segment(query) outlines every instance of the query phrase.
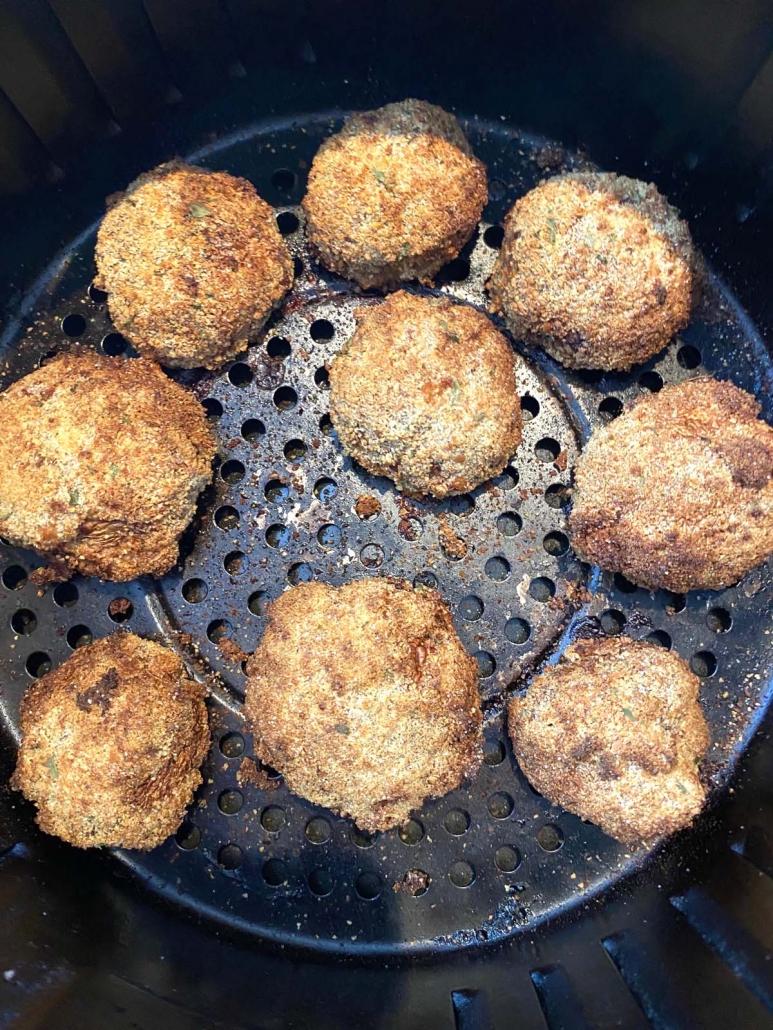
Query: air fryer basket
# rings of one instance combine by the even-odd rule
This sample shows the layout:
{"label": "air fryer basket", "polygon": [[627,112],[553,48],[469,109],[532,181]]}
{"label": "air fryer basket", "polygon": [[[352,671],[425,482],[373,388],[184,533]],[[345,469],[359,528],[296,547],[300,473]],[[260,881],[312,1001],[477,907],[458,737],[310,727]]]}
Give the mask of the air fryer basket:
{"label": "air fryer basket", "polygon": [[[388,84],[363,74],[354,42],[334,41],[313,4],[307,22],[288,9],[272,28],[295,34],[274,81],[260,72],[261,36],[242,36],[228,65],[233,81],[215,101],[203,102],[211,82],[190,82],[191,102],[166,91],[177,107],[130,135],[93,144],[91,156],[73,159],[63,141],[45,141],[62,162],[46,172],[63,183],[36,214],[26,201],[8,203],[9,292],[0,377],[3,386],[74,341],[117,355],[131,350],[109,322],[104,295],[92,288],[94,235],[104,196],[142,169],[175,154],[247,177],[271,204],[296,260],[296,286],[257,344],[218,374],[175,373],[204,403],[220,445],[215,479],[184,542],[179,567],[159,581],[107,585],[79,578],[44,591],[34,586],[35,555],[0,544],[0,720],[12,764],[19,700],[25,685],[90,640],[122,628],[165,639],[209,685],[213,744],[202,789],[176,837],[151,853],[79,854],[32,831],[30,808],[10,795],[0,843],[0,885],[10,918],[0,937],[0,1010],[13,1026],[153,1026],[162,1018],[175,1026],[614,1026],[768,1026],[773,989],[764,964],[772,892],[766,818],[758,790],[769,760],[763,732],[751,747],[749,787],[732,777],[765,712],[771,674],[770,565],[723,592],[653,595],[577,561],[564,531],[571,469],[582,442],[632,397],[707,371],[756,393],[769,420],[773,361],[760,335],[765,315],[752,288],[753,321],[733,293],[747,282],[709,266],[701,305],[688,329],[664,353],[627,375],[571,373],[514,340],[525,421],[523,443],[503,474],[467,496],[442,502],[410,501],[342,456],[328,417],[326,363],[352,331],[355,307],[380,303],[379,291],[365,291],[317,266],[306,244],[300,201],[309,164],[321,140],[341,123],[342,110],[323,108],[326,100],[360,108],[415,93],[458,109],[475,151],[489,167],[490,198],[479,233],[429,290],[486,309],[484,284],[501,241],[501,218],[515,199],[547,175],[593,163],[653,178],[685,209],[699,241],[709,250],[697,204],[707,186],[697,137],[666,166],[658,134],[620,165],[603,145],[578,149],[576,136],[545,104],[542,122],[551,138],[525,131],[466,70],[467,93],[391,60]],[[253,745],[241,715],[243,664],[265,627],[265,604],[290,584],[314,577],[332,583],[383,573],[437,588],[449,604],[462,641],[478,662],[486,722],[485,765],[473,782],[423,808],[403,829],[374,836],[290,794],[274,770],[259,788],[246,775]],[[701,770],[713,794],[697,826],[653,853],[624,847],[535,794],[515,765],[503,725],[503,698],[578,636],[621,632],[677,650],[698,674],[714,744]],[[250,8],[201,4],[189,37],[209,26],[212,62]],[[164,35],[163,4],[145,5],[173,82],[185,74],[181,42]],[[98,83],[89,34],[69,4],[51,4]],[[764,183],[733,206],[737,226],[758,215]],[[99,11],[133,25],[130,5],[116,2]],[[378,499],[378,512],[361,517],[363,497]],[[121,106],[115,83],[107,101],[115,114]],[[497,52],[495,37],[478,27],[479,38]],[[14,93],[18,117],[34,114]],[[292,113],[265,117],[273,105]]]}

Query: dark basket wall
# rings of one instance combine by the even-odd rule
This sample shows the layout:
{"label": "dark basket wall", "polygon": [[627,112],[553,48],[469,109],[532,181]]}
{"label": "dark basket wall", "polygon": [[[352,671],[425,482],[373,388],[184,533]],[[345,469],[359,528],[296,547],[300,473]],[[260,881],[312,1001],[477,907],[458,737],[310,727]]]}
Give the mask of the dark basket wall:
{"label": "dark basket wall", "polygon": [[[676,0],[590,0],[524,4],[497,0],[439,5],[426,0],[384,4],[325,0],[5,0],[0,11],[0,196],[6,196],[7,230],[30,223],[22,198],[35,188],[35,209],[51,204],[64,224],[78,217],[77,198],[99,196],[123,185],[148,159],[159,160],[251,119],[303,110],[367,105],[416,94],[482,117],[498,118],[585,149],[603,166],[655,179],[692,220],[700,243],[718,257],[754,317],[769,325],[773,314],[759,275],[758,255],[770,228],[773,187],[773,6],[765,0]],[[51,227],[38,237],[50,251]]]}
{"label": "dark basket wall", "polygon": [[[770,268],[773,233],[773,5],[760,1],[643,0],[572,3],[358,3],[329,0],[5,0],[0,11],[0,302],[7,313],[60,245],[100,215],[104,197],[145,168],[258,118],[313,109],[364,107],[415,94],[460,111],[521,126],[583,148],[602,166],[655,180],[691,221],[700,245],[727,277],[769,341],[773,325]],[[87,1030],[138,1027],[198,1028],[360,1027],[533,1028],[770,1026],[773,984],[767,961],[773,946],[773,823],[769,796],[773,775],[768,720],[762,727],[728,802],[662,853],[646,872],[601,903],[499,949],[414,967],[326,965],[224,941],[152,904],[98,855],[81,855],[36,834],[0,792],[0,1026]],[[0,765],[2,784],[12,761],[7,741]]]}

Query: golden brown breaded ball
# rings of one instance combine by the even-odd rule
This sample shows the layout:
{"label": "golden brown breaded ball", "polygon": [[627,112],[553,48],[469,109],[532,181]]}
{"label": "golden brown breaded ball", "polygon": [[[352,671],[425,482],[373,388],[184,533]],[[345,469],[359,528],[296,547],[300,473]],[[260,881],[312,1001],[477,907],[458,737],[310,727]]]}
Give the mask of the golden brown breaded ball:
{"label": "golden brown breaded ball", "polygon": [[391,478],[400,490],[417,495],[430,494],[439,498],[467,492],[503,470],[521,440],[521,412],[512,346],[483,313],[445,298],[427,298],[400,291],[377,305],[356,310],[357,330],[330,364],[330,415],[343,449],[371,472]]}
{"label": "golden brown breaded ball", "polygon": [[701,809],[706,794],[697,774],[711,738],[698,700],[699,680],[680,657],[663,649],[623,637],[578,641],[568,648],[558,663],[534,678],[525,695],[510,700],[508,721],[515,757],[532,786],[552,802],[601,827],[607,833],[625,843],[656,839],[688,825]]}
{"label": "golden brown breaded ball", "polygon": [[731,384],[706,377],[663,388],[661,392],[638,399],[615,421],[595,433],[577,462],[569,525],[575,550],[582,558],[652,590],[664,587],[679,593],[695,589],[719,589],[733,584],[773,552],[773,428],[757,418],[761,408],[752,396]]}
{"label": "golden brown breaded ball", "polygon": [[659,352],[689,321],[694,287],[694,257],[689,230],[676,211],[652,184],[608,173],[575,173],[545,181],[516,202],[505,220],[505,237],[489,283],[492,310],[502,314],[516,337],[539,346],[567,366],[582,368],[625,370]]}
{"label": "golden brown breaded ball", "polygon": [[177,559],[179,537],[192,518],[199,493],[211,479],[216,446],[200,404],[149,360],[104,357],[84,348],[61,355],[10,386],[0,398],[0,534],[15,545],[33,548],[51,562],[49,579],[68,578],[74,571],[111,580],[129,580],[143,574],[162,575]]}
{"label": "golden brown breaded ball", "polygon": [[189,677],[179,656],[162,645],[121,632],[76,650],[64,664],[28,686],[21,705],[22,743],[11,785],[37,806],[37,822],[41,829],[79,847],[109,846],[148,850],[158,845],[178,828],[201,780],[200,766],[209,748],[208,720],[203,687]]}
{"label": "golden brown breaded ball", "polygon": [[245,712],[253,727],[258,757],[284,774],[289,789],[313,802],[353,818],[362,829],[374,832],[399,825],[429,797],[447,794],[478,769],[482,757],[481,714],[475,663],[464,651],[446,607],[435,592],[414,589],[402,579],[370,578],[335,587],[313,582],[292,587],[270,606],[270,620],[262,641],[248,665]]}
{"label": "golden brown breaded ball", "polygon": [[123,193],[108,197],[108,209],[99,230],[96,247],[97,276],[94,285],[108,293],[108,307],[115,326],[143,355],[170,367],[204,367],[214,369],[246,348],[293,283],[293,261],[277,227],[273,209],[260,198],[249,181],[221,172],[214,172],[176,161],[139,176]]}
{"label": "golden brown breaded ball", "polygon": [[408,100],[351,116],[340,131],[323,142],[312,163],[303,204],[310,241],[327,267],[368,287],[391,287],[410,278],[428,282],[443,264],[456,257],[475,230],[487,199],[486,168],[474,155],[456,118],[441,108],[419,100]]}

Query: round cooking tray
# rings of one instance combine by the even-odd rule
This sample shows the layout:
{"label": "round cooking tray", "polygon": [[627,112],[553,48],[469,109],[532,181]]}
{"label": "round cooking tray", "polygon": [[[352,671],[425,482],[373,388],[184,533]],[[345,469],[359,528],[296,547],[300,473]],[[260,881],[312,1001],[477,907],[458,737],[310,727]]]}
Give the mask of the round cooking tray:
{"label": "round cooking tray", "polygon": [[[364,952],[430,951],[503,938],[595,894],[645,861],[649,852],[625,847],[534,793],[514,763],[503,721],[503,701],[541,660],[551,661],[578,635],[625,633],[678,651],[701,677],[701,698],[714,741],[701,773],[715,792],[722,788],[759,718],[769,687],[771,648],[764,596],[771,569],[763,566],[726,591],[653,595],[577,561],[565,533],[571,471],[582,440],[638,395],[707,371],[758,394],[773,372],[770,357],[725,285],[709,272],[700,309],[684,334],[656,359],[626,375],[571,373],[513,340],[525,422],[523,443],[502,475],[468,495],[441,502],[408,500],[343,456],[329,420],[327,363],[353,331],[355,307],[380,303],[382,297],[322,270],[309,253],[299,206],[306,170],[321,140],[341,123],[339,116],[315,116],[285,124],[253,127],[188,157],[192,161],[247,177],[278,209],[277,221],[295,257],[296,286],[258,344],[219,374],[173,373],[205,403],[220,446],[214,485],[202,496],[196,521],[184,538],[180,566],[161,580],[108,585],[78,578],[42,592],[30,580],[36,556],[4,545],[0,548],[1,717],[18,737],[18,704],[25,686],[88,641],[122,628],[163,638],[210,687],[212,747],[202,788],[177,836],[149,854],[116,850],[113,855],[165,899],[249,934],[303,947]],[[485,763],[473,783],[427,804],[400,830],[374,835],[360,833],[353,824],[290,794],[278,773],[253,762],[252,740],[241,715],[245,661],[265,630],[266,604],[293,583],[313,578],[336,584],[371,575],[396,575],[438,590],[450,607],[460,638],[477,660],[485,714]],[[0,385],[7,384],[74,339],[115,355],[132,351],[109,322],[104,295],[92,288],[94,225],[53,261],[11,326]],[[444,294],[486,310],[485,284],[502,238],[501,219],[513,201],[550,173],[588,165],[551,143],[473,120],[466,127],[475,151],[488,164],[491,200],[477,236],[424,293]]]}

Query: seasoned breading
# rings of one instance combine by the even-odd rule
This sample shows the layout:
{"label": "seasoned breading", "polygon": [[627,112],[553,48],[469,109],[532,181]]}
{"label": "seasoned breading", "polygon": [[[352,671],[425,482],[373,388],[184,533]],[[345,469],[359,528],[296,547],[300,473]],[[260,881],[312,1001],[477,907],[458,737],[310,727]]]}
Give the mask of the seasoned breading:
{"label": "seasoned breading", "polygon": [[521,440],[521,413],[512,347],[483,313],[444,298],[423,298],[400,290],[376,306],[358,309],[356,333],[335,357],[330,366],[330,414],[343,449],[373,473],[390,477],[399,489],[412,494],[442,497],[467,492],[503,470]]}
{"label": "seasoned breading", "polygon": [[249,664],[245,707],[260,758],[283,773],[291,791],[351,818],[366,831],[384,830],[401,823],[429,797],[444,795],[476,772],[481,760],[481,714],[475,663],[464,651],[446,607],[434,591],[415,590],[403,580],[376,578],[351,582],[337,589],[314,581],[290,589],[271,605],[269,627]]}
{"label": "seasoned breading", "polygon": [[657,353],[688,323],[693,299],[695,261],[688,227],[652,184],[607,173],[576,173],[545,181],[515,203],[505,221],[505,237],[489,283],[492,310],[502,314],[516,337],[539,346],[567,366],[625,370]]}
{"label": "seasoned breading", "polygon": [[509,730],[517,762],[533,787],[554,803],[594,823],[622,842],[652,841],[688,825],[700,810],[706,795],[697,770],[710,742],[709,733],[698,699],[699,680],[680,657],[657,647],[621,637],[593,640],[581,640],[567,648],[559,663],[535,677],[524,696],[511,699],[509,706]]}
{"label": "seasoned breading", "polygon": [[168,163],[140,176],[122,193],[108,198],[108,209],[99,230],[96,248],[97,277],[94,284],[108,292],[108,307],[115,326],[143,354],[169,367],[217,367],[244,349],[254,338],[293,282],[293,261],[276,225],[274,211],[245,179],[176,162]]}
{"label": "seasoned breading", "polygon": [[198,495],[211,479],[216,446],[200,404],[149,360],[104,357],[84,348],[75,348],[16,382],[0,398],[0,534],[13,544],[32,548],[51,561],[51,578],[67,578],[75,571],[112,580],[130,580],[142,574],[162,575],[177,559],[179,537],[193,516]]}
{"label": "seasoned breading", "polygon": [[473,234],[487,199],[486,167],[475,158],[456,118],[439,107],[417,100],[408,100],[351,116],[340,132],[324,141],[312,163],[303,204],[309,238],[325,266],[368,287],[390,287],[409,279],[430,280],[442,265],[454,258]]}
{"label": "seasoned breading", "polygon": [[577,462],[570,526],[574,548],[581,557],[653,590],[663,586],[679,593],[694,589],[719,589],[732,584],[773,553],[773,428],[757,418],[760,408],[753,397],[730,383],[706,377],[663,388],[661,392],[638,399],[615,421],[595,433]]}
{"label": "seasoned breading", "polygon": [[178,828],[201,780],[200,766],[209,748],[209,728],[203,688],[188,676],[180,658],[164,646],[127,633],[118,633],[75,651],[64,664],[27,687],[21,706],[21,730],[23,738],[11,785],[37,806],[37,821],[41,829],[80,847],[106,846],[145,849],[156,847]]}

